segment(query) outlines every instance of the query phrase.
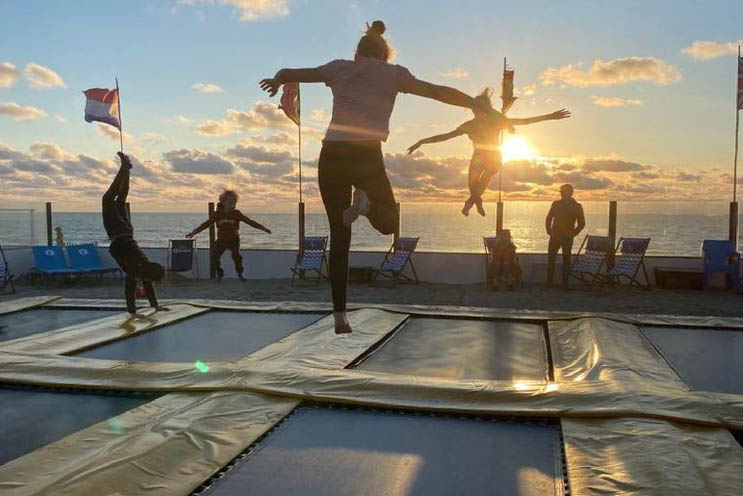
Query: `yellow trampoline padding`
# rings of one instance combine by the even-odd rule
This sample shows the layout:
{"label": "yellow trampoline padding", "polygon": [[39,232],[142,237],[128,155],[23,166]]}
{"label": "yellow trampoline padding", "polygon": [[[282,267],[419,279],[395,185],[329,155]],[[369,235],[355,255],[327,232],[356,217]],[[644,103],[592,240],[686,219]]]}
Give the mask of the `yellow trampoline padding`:
{"label": "yellow trampoline padding", "polygon": [[562,425],[571,493],[577,496],[590,495],[645,495],[656,494],[679,495],[743,495],[743,449],[726,429],[687,425],[660,420],[633,418],[607,419],[581,419],[563,418]]}
{"label": "yellow trampoline padding", "polygon": [[567,382],[588,380],[607,381],[646,381],[660,383],[667,387],[673,387],[686,391],[687,387],[635,325],[597,318],[568,321],[552,321],[548,322],[555,378],[556,382]]}
{"label": "yellow trampoline padding", "polygon": [[50,303],[61,298],[58,296],[36,296],[34,297],[24,297],[0,302],[0,315],[3,315],[29,309]]}
{"label": "yellow trampoline padding", "polygon": [[209,309],[180,304],[168,306],[169,311],[147,311],[144,319],[134,319],[127,313],[122,313],[67,327],[41,334],[37,334],[5,342],[0,345],[0,350],[24,353],[57,354],[65,354],[77,352],[110,341],[124,338],[138,333],[152,330],[208,311]]}
{"label": "yellow trampoline padding", "polygon": [[4,496],[73,494],[78,495],[160,495],[164,496],[187,495],[289,413],[298,404],[296,400],[247,393],[218,392],[209,394],[170,394],[75,433],[26,455],[0,466],[0,491]]}

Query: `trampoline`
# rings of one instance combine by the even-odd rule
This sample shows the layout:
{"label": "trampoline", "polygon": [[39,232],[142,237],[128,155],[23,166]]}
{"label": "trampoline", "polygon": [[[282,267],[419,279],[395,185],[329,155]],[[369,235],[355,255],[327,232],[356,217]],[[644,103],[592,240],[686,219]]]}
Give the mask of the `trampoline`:
{"label": "trampoline", "polygon": [[412,318],[386,342],[357,365],[359,369],[381,372],[461,379],[483,379],[513,381],[548,381],[548,364],[543,327],[537,324],[481,320],[423,318]]}
{"label": "trampoline", "polygon": [[[2,414],[0,425],[0,465],[61,439],[86,427],[111,418],[154,399],[152,395],[132,395],[91,393],[83,391],[61,392],[38,389],[10,389],[0,385],[0,410]],[[117,429],[116,423],[111,423],[112,429]]]}
{"label": "trampoline", "polygon": [[685,383],[692,389],[742,395],[743,391],[743,330],[734,330],[654,327],[643,327],[642,332],[656,347]]}
{"label": "trampoline", "polygon": [[0,342],[10,340],[79,324],[121,313],[121,311],[93,309],[70,309],[48,308],[34,308],[0,316]]}
{"label": "trampoline", "polygon": [[199,494],[214,496],[238,496],[249,492],[266,496],[298,494],[310,496],[351,494],[425,496],[464,494],[473,496],[499,494],[527,496],[556,495],[563,484],[559,448],[559,428],[556,423],[528,423],[412,414],[399,412],[317,407],[301,407],[221,477]]}
{"label": "trampoline", "polygon": [[291,334],[323,317],[323,314],[311,313],[265,313],[210,311],[210,312],[122,340],[116,341],[78,354],[76,356],[105,359],[162,362],[227,361],[234,360],[254,352]]}

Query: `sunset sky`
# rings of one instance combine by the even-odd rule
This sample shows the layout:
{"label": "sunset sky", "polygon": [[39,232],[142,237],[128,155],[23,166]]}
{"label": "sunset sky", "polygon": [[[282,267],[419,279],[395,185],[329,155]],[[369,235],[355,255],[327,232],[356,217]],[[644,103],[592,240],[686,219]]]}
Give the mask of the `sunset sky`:
{"label": "sunset sky", "polygon": [[[486,0],[408,0],[298,0],[22,1],[0,0],[0,207],[36,207],[50,199],[58,210],[98,210],[101,195],[116,169],[117,130],[83,121],[84,88],[113,86],[115,75],[120,79],[125,148],[136,160],[131,200],[139,211],[199,211],[225,186],[240,190],[244,208],[266,211],[291,211],[297,199],[296,171],[297,161],[296,127],[276,109],[277,102],[260,91],[257,82],[284,67],[313,67],[337,58],[351,58],[365,23],[381,18],[387,25],[387,37],[397,52],[394,62],[406,66],[419,79],[450,85],[474,95],[487,85],[499,89],[503,57],[515,68],[517,101],[508,115],[522,117],[568,108],[572,119],[519,128],[503,178],[507,199],[550,199],[562,182],[573,182],[581,199],[656,200],[730,200],[732,186],[736,44],[743,38],[743,5],[738,1],[567,1],[497,2]],[[470,112],[409,95],[399,95],[392,119],[390,138],[384,147],[389,175],[400,201],[463,201],[470,145],[466,137],[426,147],[411,157],[404,150],[420,138],[450,130],[472,117]],[[317,84],[302,86],[305,194],[312,209],[319,206],[315,164],[332,103],[329,88]]]}

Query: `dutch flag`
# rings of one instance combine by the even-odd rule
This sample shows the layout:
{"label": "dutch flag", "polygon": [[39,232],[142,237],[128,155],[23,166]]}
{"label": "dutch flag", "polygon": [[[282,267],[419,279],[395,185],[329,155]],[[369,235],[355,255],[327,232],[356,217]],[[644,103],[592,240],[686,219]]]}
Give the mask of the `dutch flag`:
{"label": "dutch flag", "polygon": [[118,89],[93,88],[83,91],[86,98],[86,102],[84,118],[86,122],[91,122],[96,121],[108,124],[120,130],[121,126],[119,106],[119,96]]}

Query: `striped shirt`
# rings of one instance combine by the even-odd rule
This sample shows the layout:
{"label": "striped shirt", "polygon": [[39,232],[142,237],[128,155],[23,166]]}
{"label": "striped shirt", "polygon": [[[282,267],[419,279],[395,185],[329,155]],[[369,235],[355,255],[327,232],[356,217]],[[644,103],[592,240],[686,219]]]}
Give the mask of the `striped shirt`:
{"label": "striped shirt", "polygon": [[325,136],[325,141],[386,141],[389,134],[389,121],[398,92],[409,92],[415,80],[414,76],[403,66],[390,64],[374,58],[360,57],[355,61],[337,59],[317,68],[321,74],[326,85],[331,88],[333,95],[333,107],[331,121]]}

